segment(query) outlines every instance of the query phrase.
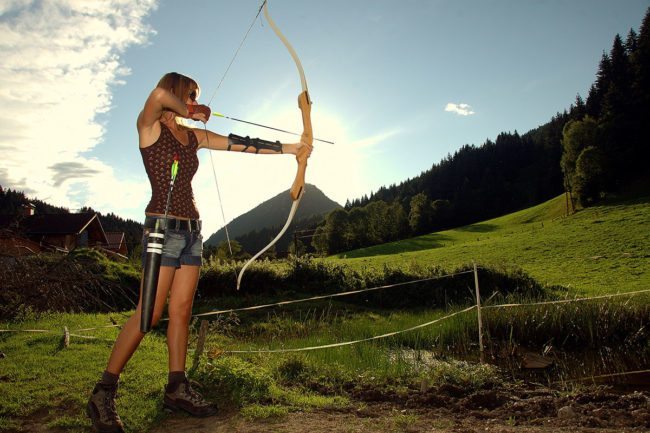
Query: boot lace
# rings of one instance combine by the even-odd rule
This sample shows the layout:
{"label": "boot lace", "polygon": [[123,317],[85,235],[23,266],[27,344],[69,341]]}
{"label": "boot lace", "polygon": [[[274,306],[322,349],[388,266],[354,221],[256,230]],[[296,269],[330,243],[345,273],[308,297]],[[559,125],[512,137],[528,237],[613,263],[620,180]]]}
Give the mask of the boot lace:
{"label": "boot lace", "polygon": [[207,403],[204,399],[201,394],[194,390],[190,384],[188,380],[185,383],[185,393],[184,393],[188,400],[195,404],[200,405],[206,405]]}

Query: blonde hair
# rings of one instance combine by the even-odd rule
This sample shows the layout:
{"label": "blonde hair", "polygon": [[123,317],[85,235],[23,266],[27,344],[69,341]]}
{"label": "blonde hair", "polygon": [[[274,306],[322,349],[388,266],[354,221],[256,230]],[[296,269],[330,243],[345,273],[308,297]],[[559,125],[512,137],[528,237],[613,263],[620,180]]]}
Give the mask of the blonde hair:
{"label": "blonde hair", "polygon": [[[197,94],[196,97],[198,98],[200,94],[200,87],[196,81],[190,77],[175,72],[171,72],[164,75],[159,81],[156,87],[162,88],[170,91],[183,102],[185,102],[189,94],[192,90],[196,90]],[[178,116],[176,118],[177,123],[182,126],[187,126],[184,119]]]}

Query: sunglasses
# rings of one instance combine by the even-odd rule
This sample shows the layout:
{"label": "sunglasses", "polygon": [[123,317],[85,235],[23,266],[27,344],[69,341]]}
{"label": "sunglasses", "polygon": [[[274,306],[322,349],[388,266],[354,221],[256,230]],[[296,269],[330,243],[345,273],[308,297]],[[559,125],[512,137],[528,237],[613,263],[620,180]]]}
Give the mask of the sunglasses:
{"label": "sunglasses", "polygon": [[192,102],[196,102],[197,96],[197,90],[193,90],[189,93],[189,97]]}

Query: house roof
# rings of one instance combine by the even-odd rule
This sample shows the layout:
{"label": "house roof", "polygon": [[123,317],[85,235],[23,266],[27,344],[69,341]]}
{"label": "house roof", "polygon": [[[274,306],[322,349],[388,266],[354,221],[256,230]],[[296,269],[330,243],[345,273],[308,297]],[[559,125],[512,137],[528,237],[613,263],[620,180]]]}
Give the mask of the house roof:
{"label": "house roof", "polygon": [[96,214],[92,213],[81,213],[79,214],[40,214],[30,216],[21,221],[21,225],[25,230],[27,234],[47,234],[51,235],[56,234],[62,235],[67,234],[79,234],[95,220],[99,221]]}
{"label": "house roof", "polygon": [[123,243],[125,239],[125,236],[123,232],[106,232],[107,244],[107,248],[116,250],[120,248]]}

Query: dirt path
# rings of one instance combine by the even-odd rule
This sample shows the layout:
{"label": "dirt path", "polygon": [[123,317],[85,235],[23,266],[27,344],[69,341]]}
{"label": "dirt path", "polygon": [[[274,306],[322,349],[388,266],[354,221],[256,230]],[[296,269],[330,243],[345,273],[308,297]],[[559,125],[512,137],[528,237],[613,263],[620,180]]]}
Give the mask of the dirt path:
{"label": "dirt path", "polygon": [[650,395],[647,391],[622,393],[600,388],[568,394],[545,388],[533,388],[522,386],[493,390],[484,390],[468,395],[461,389],[449,385],[410,395],[392,395],[368,391],[355,395],[353,404],[347,409],[290,413],[282,418],[269,420],[246,420],[232,410],[208,419],[195,419],[181,415],[171,415],[150,433],[391,433],[395,432],[418,433],[451,432],[461,433],[496,432],[548,433],[555,432],[596,432],[601,433],[650,432]]}
{"label": "dirt path", "polygon": [[[477,433],[481,432],[526,433],[573,433],[592,432],[597,433],[650,432],[650,390],[618,392],[602,386],[580,391],[564,392],[532,384],[521,384],[468,392],[462,388],[447,384],[426,390],[402,390],[400,394],[382,389],[357,389],[349,395],[351,402],[347,408],[309,411],[295,411],[279,418],[246,420],[236,409],[223,410],[215,417],[200,419],[181,414],[168,414],[149,433],[420,433]],[[66,429],[48,427],[49,411],[45,411],[31,415],[17,432],[24,433],[56,433]]]}
{"label": "dirt path", "polygon": [[516,433],[594,432],[603,433],[650,432],[650,429],[643,427],[598,427],[576,426],[569,422],[564,425],[556,419],[545,420],[541,419],[529,424],[520,424],[514,420],[504,422],[498,419],[478,419],[471,415],[464,416],[446,414],[441,412],[411,411],[405,414],[400,410],[372,407],[361,413],[320,411],[307,413],[292,413],[278,420],[262,420],[250,421],[233,414],[226,414],[208,419],[194,419],[189,417],[173,415],[150,433],[391,433],[395,432],[416,433],[474,433],[483,432]]}

